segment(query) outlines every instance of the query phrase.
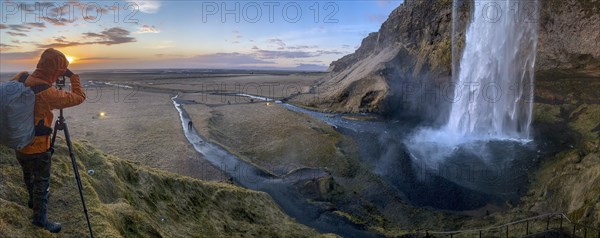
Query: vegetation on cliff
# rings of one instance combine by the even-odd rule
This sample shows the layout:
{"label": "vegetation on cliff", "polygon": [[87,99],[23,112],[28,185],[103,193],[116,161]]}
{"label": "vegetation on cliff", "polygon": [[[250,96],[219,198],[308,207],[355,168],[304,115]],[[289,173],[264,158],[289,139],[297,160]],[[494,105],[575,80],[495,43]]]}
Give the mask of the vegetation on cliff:
{"label": "vegetation on cliff", "polygon": [[[316,231],[297,223],[280,210],[278,206],[267,194],[246,189],[224,183],[202,181],[146,167],[142,165],[125,161],[105,154],[82,142],[74,145],[94,232],[97,237],[268,237],[314,237],[319,235]],[[27,206],[27,193],[22,181],[21,169],[14,156],[13,151],[5,147],[0,147],[0,234],[4,237],[55,237],[46,231],[36,228],[30,223],[31,211]],[[60,146],[53,160],[51,191],[49,210],[49,218],[63,223],[63,229],[59,237],[86,237],[88,233],[69,157],[65,147]],[[85,172],[93,169],[93,174]]]}

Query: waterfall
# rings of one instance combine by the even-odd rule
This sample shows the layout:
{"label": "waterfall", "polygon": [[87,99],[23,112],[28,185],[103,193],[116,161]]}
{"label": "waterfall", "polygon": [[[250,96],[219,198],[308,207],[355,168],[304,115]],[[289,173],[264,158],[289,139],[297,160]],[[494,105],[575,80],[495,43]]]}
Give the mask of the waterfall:
{"label": "waterfall", "polygon": [[[454,62],[458,59],[453,59],[452,73],[455,84],[453,102],[449,119],[445,131],[456,136],[486,139],[529,139],[532,117],[534,70],[537,45],[537,19],[538,5],[537,1],[502,0],[494,1],[480,1],[474,0],[470,22],[466,32],[465,46],[461,56],[457,51],[455,44],[456,18],[452,21],[453,57],[461,57],[457,66]],[[454,0],[452,13],[454,18],[458,17],[457,8],[459,4]]]}
{"label": "waterfall", "polygon": [[452,59],[451,63],[452,81],[455,82],[457,81],[456,77],[458,70],[458,59],[457,55],[458,51],[457,47],[458,44],[456,36],[457,28],[457,24],[459,16],[458,15],[459,1],[462,1],[460,0],[453,0],[452,5],[452,14],[451,35],[451,43],[452,41],[451,55]]}

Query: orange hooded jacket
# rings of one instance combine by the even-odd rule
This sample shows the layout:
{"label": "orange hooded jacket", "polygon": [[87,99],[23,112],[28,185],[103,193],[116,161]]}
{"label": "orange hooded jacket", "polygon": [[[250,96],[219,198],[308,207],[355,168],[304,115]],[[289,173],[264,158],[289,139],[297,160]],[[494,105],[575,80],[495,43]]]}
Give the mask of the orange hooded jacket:
{"label": "orange hooded jacket", "polygon": [[[79,75],[74,75],[70,78],[71,86],[71,92],[62,91],[52,86],[46,90],[36,94],[36,98],[34,110],[35,125],[42,119],[46,127],[52,127],[52,123],[54,118],[52,110],[57,109],[61,109],[78,105],[84,102],[86,95],[80,83],[80,79]],[[61,76],[65,73],[68,67],[69,63],[64,54],[54,49],[48,49],[43,52],[37,65],[37,69],[25,80],[25,85],[29,87],[43,84],[52,85]],[[36,154],[45,152],[49,150],[51,141],[48,134],[43,136],[36,136],[28,146],[19,151],[24,154]],[[21,72],[15,76],[12,80],[18,80],[25,72]]]}

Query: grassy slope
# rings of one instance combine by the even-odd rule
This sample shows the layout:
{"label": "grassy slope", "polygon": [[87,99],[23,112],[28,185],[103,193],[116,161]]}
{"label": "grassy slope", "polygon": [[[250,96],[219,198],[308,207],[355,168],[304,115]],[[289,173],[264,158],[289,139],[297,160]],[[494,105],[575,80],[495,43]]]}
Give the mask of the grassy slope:
{"label": "grassy slope", "polygon": [[[311,237],[319,235],[313,230],[297,223],[282,212],[267,194],[253,191],[222,183],[206,182],[145,167],[109,156],[93,148],[86,143],[76,143],[75,148],[89,211],[96,237]],[[30,222],[31,211],[26,206],[27,194],[22,181],[20,168],[11,149],[0,146],[0,234],[4,237],[54,237],[53,235],[40,229],[33,228]],[[50,218],[63,223],[63,231],[59,237],[86,237],[87,230],[70,161],[64,146],[59,148],[53,160],[51,192],[49,211]],[[95,173],[91,176],[84,172],[92,168]]]}

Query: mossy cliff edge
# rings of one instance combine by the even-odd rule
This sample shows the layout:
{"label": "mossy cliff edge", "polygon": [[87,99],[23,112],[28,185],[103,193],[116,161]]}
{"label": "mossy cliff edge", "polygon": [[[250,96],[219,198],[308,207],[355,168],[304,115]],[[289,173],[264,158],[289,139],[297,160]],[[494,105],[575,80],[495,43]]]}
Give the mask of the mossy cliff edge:
{"label": "mossy cliff edge", "polygon": [[[92,227],[96,237],[314,237],[319,235],[316,231],[297,223],[285,214],[267,194],[246,189],[223,183],[202,181],[149,168],[104,154],[83,141],[74,145],[86,200],[91,217]],[[55,237],[55,235],[30,225],[31,210],[27,206],[27,193],[23,183],[21,170],[12,150],[0,145],[0,237]],[[63,223],[63,231],[56,237],[84,237],[89,236],[69,156],[65,146],[60,146],[52,161],[51,194],[49,206],[49,218]],[[85,172],[93,169],[93,174]]]}

